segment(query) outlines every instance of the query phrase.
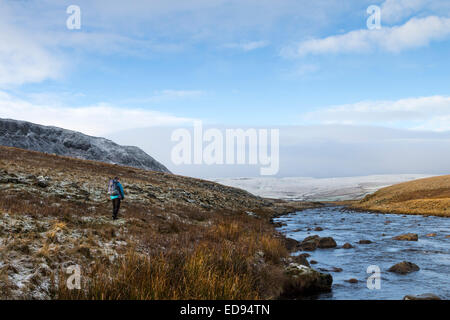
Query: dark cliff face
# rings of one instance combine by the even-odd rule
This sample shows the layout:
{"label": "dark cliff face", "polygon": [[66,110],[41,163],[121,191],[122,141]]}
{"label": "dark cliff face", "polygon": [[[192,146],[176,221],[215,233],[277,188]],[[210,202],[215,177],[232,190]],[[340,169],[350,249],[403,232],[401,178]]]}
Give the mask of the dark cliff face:
{"label": "dark cliff face", "polygon": [[110,163],[134,167],[142,169],[164,172],[170,172],[166,167],[151,157],[138,147],[130,146],[122,146],[104,138],[94,137],[90,136],[74,131],[53,127],[34,124],[29,122],[6,119],[0,119],[0,145],[20,148],[89,160],[93,160]]}

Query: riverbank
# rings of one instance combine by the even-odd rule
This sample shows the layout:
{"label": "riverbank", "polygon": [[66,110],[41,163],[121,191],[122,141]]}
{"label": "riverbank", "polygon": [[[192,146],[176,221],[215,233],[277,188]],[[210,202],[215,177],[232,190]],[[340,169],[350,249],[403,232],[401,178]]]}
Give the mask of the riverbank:
{"label": "riverbank", "polygon": [[[331,285],[329,278],[313,270],[300,267],[290,256],[286,239],[275,230],[271,220],[274,216],[317,206],[315,203],[285,201],[261,198],[242,190],[203,180],[90,161],[52,155],[14,148],[0,147],[2,155],[0,162],[0,293],[1,299],[276,299],[282,297],[292,298]],[[105,192],[110,176],[120,176],[126,193],[117,222],[111,220],[111,204]],[[66,283],[68,266],[81,267],[81,290],[68,290]]]}
{"label": "riverbank", "polygon": [[347,203],[348,207],[355,210],[370,211],[385,213],[392,213],[408,215],[428,215],[444,217],[450,217],[450,175],[420,179],[395,185],[381,189],[359,201]]}

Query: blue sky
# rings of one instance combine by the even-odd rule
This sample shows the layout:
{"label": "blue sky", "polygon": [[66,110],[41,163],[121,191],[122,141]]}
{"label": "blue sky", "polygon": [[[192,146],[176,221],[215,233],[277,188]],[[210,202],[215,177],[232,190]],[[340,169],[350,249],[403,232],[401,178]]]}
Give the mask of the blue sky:
{"label": "blue sky", "polygon": [[[450,2],[443,0],[352,0],[342,1],[256,0],[112,1],[2,0],[0,7],[0,117],[20,119],[82,131],[88,134],[108,136],[117,132],[155,126],[180,126],[198,118],[211,125],[275,126],[328,125],[353,125],[442,132],[450,130]],[[81,30],[69,30],[66,26],[68,5],[78,5],[81,10]],[[365,24],[369,16],[366,11],[371,4],[381,7],[381,30],[369,30]]]}

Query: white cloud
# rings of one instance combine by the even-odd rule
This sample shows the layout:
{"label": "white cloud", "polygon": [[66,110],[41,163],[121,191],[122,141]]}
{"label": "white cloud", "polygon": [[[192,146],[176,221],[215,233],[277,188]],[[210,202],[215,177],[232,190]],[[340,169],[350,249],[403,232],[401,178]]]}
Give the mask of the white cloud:
{"label": "white cloud", "polygon": [[304,114],[301,117],[303,121],[308,122],[326,124],[376,125],[388,126],[392,127],[436,131],[446,131],[450,130],[450,96],[431,96],[429,97],[423,97],[402,99],[395,101],[365,101],[352,104],[333,106],[327,108]]}
{"label": "white cloud", "polygon": [[432,2],[429,0],[386,0],[381,7],[381,14],[382,22],[391,23],[395,23],[401,21],[403,18],[408,17],[422,9],[430,4]]}
{"label": "white cloud", "polygon": [[63,60],[55,55],[47,48],[40,43],[32,36],[6,22],[0,16],[0,86],[3,87],[13,85],[19,85],[30,82],[40,82],[47,79],[54,79],[59,77],[63,68]]}
{"label": "white cloud", "polygon": [[169,114],[151,110],[123,108],[102,103],[83,107],[50,106],[37,104],[23,99],[20,99],[5,92],[0,91],[0,117],[28,121],[45,125],[51,125],[82,132],[87,134],[103,136],[109,133],[124,130],[156,126],[176,126],[190,123],[194,119],[179,117]]}
{"label": "white cloud", "polygon": [[224,47],[227,48],[237,49],[241,50],[245,52],[252,51],[258,49],[263,48],[269,45],[269,41],[250,41],[252,42],[247,42],[233,43],[225,44]]}
{"label": "white cloud", "polygon": [[401,26],[385,27],[379,30],[372,30],[364,29],[353,31],[340,35],[335,35],[320,39],[312,39],[304,41],[294,46],[284,48],[281,53],[283,56],[292,57],[301,57],[313,54],[344,53],[357,53],[370,52],[377,49],[390,52],[399,52],[404,50],[426,46],[432,42],[447,39],[450,35],[450,18],[446,18],[434,16],[430,16],[425,18],[413,18]]}

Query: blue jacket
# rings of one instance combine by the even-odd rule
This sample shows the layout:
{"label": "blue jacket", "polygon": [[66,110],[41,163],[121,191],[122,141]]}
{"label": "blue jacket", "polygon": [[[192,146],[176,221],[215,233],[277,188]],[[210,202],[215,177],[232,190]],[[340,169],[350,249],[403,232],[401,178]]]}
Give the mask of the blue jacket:
{"label": "blue jacket", "polygon": [[111,200],[118,198],[122,199],[122,201],[125,197],[123,188],[120,182],[117,181],[117,185],[119,189],[120,193],[120,197],[119,195],[112,195],[110,196]]}

